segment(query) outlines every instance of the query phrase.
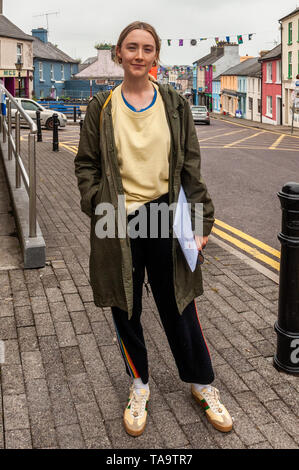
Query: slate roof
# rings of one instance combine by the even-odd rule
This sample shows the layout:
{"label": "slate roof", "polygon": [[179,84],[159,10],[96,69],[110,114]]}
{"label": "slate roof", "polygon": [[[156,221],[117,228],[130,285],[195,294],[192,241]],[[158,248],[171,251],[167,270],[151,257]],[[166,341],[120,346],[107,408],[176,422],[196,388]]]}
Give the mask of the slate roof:
{"label": "slate roof", "polygon": [[214,63],[224,55],[224,48],[222,48],[222,50],[220,54],[216,55],[216,53],[210,53],[198,60],[194,62],[193,61],[193,65],[197,64],[199,66],[211,65]]}
{"label": "slate roof", "polygon": [[45,43],[39,39],[33,36],[34,43],[33,41],[33,54],[34,58],[49,60],[58,62],[73,63],[78,63],[79,61],[72,58],[59,49],[50,42]]}
{"label": "slate roof", "polygon": [[73,77],[76,79],[81,79],[85,80],[90,79],[108,79],[119,80],[123,79],[124,75],[124,71],[122,67],[113,61],[111,55],[111,50],[98,50],[97,60],[89,65]]}
{"label": "slate roof", "polygon": [[16,39],[31,41],[33,41],[33,40],[32,36],[26,34],[20,29],[16,26],[8,19],[2,14],[0,14],[0,36],[5,37]]}
{"label": "slate roof", "polygon": [[265,60],[268,60],[281,57],[282,52],[282,48],[280,43],[279,45],[275,47],[266,54],[259,58],[259,62],[261,62]]}
{"label": "slate roof", "polygon": [[258,60],[259,60],[259,56],[254,58],[248,59],[235,66],[232,67],[226,71],[221,74],[220,76],[242,76],[261,77],[261,65]]}
{"label": "slate roof", "polygon": [[299,12],[299,7],[296,8],[296,9],[287,15],[280,19],[278,20],[281,21],[289,17],[290,17]]}

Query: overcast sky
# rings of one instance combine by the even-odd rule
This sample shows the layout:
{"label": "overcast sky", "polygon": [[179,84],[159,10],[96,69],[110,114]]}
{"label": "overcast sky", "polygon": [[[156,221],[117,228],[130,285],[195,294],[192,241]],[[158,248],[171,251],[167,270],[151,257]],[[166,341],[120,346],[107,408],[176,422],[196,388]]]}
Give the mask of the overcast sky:
{"label": "overcast sky", "polygon": [[[31,34],[31,28],[47,27],[46,16],[36,16],[53,12],[60,12],[49,16],[49,40],[75,59],[84,59],[97,54],[94,45],[98,42],[107,42],[116,43],[121,30],[131,22],[137,20],[149,22],[154,26],[162,39],[176,39],[169,48],[166,41],[162,41],[161,63],[172,65],[189,64],[208,53],[211,45],[216,44],[212,38],[201,42],[196,46],[190,46],[190,41],[185,41],[183,48],[178,46],[178,38],[186,39],[208,37],[224,39],[227,35],[231,36],[231,41],[236,41],[236,34],[243,34],[244,44],[240,46],[240,55],[258,55],[260,50],[270,50],[277,44],[273,41],[280,41],[279,25],[278,20],[292,11],[299,5],[299,0],[221,0],[56,0],[46,1],[34,0],[3,0],[3,14],[26,33]],[[248,41],[248,33],[254,33],[252,40]]]}

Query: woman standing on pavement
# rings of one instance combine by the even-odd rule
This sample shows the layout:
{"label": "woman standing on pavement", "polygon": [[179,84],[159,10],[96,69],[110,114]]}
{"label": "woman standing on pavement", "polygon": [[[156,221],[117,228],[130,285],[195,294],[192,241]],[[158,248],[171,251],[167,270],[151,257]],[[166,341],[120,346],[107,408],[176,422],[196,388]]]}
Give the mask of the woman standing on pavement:
{"label": "woman standing on pavement", "polygon": [[[211,385],[214,375],[210,355],[202,332],[194,299],[203,293],[201,270],[199,262],[194,272],[190,270],[177,240],[173,237],[171,212],[169,212],[170,229],[167,238],[162,237],[161,228],[162,218],[159,219],[158,238],[150,237],[150,227],[153,223],[150,214],[153,205],[163,203],[168,205],[177,201],[181,184],[184,189],[188,203],[203,203],[203,233],[195,235],[198,250],[205,248],[214,220],[214,207],[200,173],[200,150],[191,112],[187,101],[168,85],[160,85],[149,76],[149,70],[159,62],[160,40],[154,28],[147,23],[135,22],[125,28],[120,35],[116,48],[116,61],[123,66],[124,82],[109,93],[99,92],[89,104],[82,131],[77,155],[75,159],[75,171],[81,196],[81,208],[91,219],[90,279],[96,305],[100,307],[111,307],[116,333],[127,371],[132,379],[128,403],[124,412],[124,426],[129,435],[138,436],[144,431],[147,417],[147,405],[150,397],[147,355],[141,322],[143,284],[146,270],[152,291],[167,338],[182,380],[191,384],[191,394],[204,408],[208,419],[214,427],[224,432],[232,430],[232,420],[226,408],[221,404],[218,390]],[[121,209],[120,195],[125,195],[125,222],[131,224],[136,215],[145,215],[147,226],[146,237],[100,237],[96,235],[96,224],[101,221],[100,210],[95,209],[101,203],[111,203],[118,213]],[[119,231],[122,219],[116,215],[115,220]],[[192,210],[192,223],[194,227],[195,214]]]}

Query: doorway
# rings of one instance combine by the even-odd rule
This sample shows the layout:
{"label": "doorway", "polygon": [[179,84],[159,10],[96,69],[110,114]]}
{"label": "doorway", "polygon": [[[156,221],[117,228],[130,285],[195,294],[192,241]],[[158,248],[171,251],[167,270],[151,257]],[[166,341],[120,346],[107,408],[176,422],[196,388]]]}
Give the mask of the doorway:
{"label": "doorway", "polygon": [[282,100],[280,96],[279,98],[277,95],[276,102],[276,119],[277,125],[281,125],[281,112],[282,108],[281,104]]}

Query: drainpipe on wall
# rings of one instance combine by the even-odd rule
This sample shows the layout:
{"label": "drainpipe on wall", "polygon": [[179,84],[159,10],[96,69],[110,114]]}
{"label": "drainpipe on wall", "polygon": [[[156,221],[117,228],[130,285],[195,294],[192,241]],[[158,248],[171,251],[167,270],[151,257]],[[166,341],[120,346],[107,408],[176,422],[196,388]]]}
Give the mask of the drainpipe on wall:
{"label": "drainpipe on wall", "polygon": [[260,117],[260,121],[262,124],[263,107],[263,62],[261,62],[261,79],[260,77],[261,83],[261,102]]}
{"label": "drainpipe on wall", "polygon": [[284,101],[283,92],[283,55],[282,34],[282,25],[281,21],[279,21],[280,25],[281,41],[281,101],[280,120],[280,125],[283,125],[283,105]]}

